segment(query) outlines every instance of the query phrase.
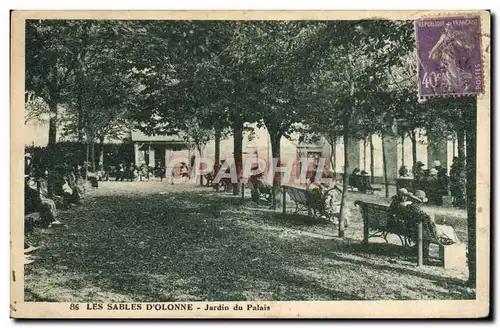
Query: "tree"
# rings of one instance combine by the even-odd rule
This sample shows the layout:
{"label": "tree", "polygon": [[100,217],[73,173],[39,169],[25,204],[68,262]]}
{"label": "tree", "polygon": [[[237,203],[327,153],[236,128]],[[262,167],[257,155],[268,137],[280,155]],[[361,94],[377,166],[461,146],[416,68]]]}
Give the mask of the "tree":
{"label": "tree", "polygon": [[[320,49],[331,48],[328,58],[336,64],[323,71],[317,80],[319,86],[314,107],[330,110],[331,120],[336,126],[341,127],[344,146],[344,156],[345,160],[343,182],[343,192],[341,202],[339,225],[339,236],[343,237],[346,223],[345,204],[345,194],[347,189],[349,176],[348,146],[350,137],[362,138],[376,131],[385,132],[385,121],[380,119],[378,124],[370,119],[374,117],[380,118],[381,109],[373,105],[387,84],[387,69],[399,63],[403,55],[409,52],[413,45],[413,26],[407,22],[386,22],[350,21],[329,23],[327,36],[333,34],[337,36]],[[328,117],[324,111],[319,117]]]}
{"label": "tree", "polygon": [[37,96],[32,92],[27,91],[25,99],[25,124],[31,121],[42,121],[45,115],[49,114],[49,108],[45,102],[42,98]]}
{"label": "tree", "polygon": [[62,100],[66,110],[67,122],[64,127],[65,134],[74,136],[79,142],[85,141],[89,153],[91,169],[95,171],[96,162],[95,153],[95,141],[100,140],[100,152],[105,138],[108,137],[123,138],[130,130],[131,125],[129,119],[131,111],[135,108],[135,98],[140,90],[136,77],[137,71],[127,67],[127,58],[122,56],[124,42],[120,42],[114,37],[123,26],[121,22],[80,22],[85,31],[85,42],[79,50],[79,55],[72,79],[63,96]]}
{"label": "tree", "polygon": [[53,195],[53,171],[56,159],[54,158],[58,121],[58,107],[63,100],[64,94],[69,86],[82,48],[86,42],[85,29],[81,21],[45,20],[27,20],[26,25],[26,89],[42,99],[48,105],[49,121],[49,134],[48,138],[49,158],[48,166],[49,170],[48,189],[49,195]]}
{"label": "tree", "polygon": [[[187,145],[190,145],[197,150],[200,158],[203,157],[203,152],[206,145],[209,141],[213,139],[214,133],[213,129],[203,127],[202,123],[198,118],[194,117],[189,121],[185,121],[184,128],[180,131],[180,135]],[[200,185],[203,185],[203,180],[201,175],[200,178]]]}
{"label": "tree", "polygon": [[467,258],[468,269],[469,273],[468,282],[472,287],[476,287],[476,276],[477,270],[476,266],[477,262],[476,241],[477,241],[476,234],[476,183],[477,169],[476,160],[477,142],[476,138],[477,134],[477,114],[476,101],[475,97],[470,97],[464,107],[468,107],[468,111],[465,111],[466,125],[467,164],[466,171],[467,180],[466,184],[467,200],[467,233],[468,237]]}

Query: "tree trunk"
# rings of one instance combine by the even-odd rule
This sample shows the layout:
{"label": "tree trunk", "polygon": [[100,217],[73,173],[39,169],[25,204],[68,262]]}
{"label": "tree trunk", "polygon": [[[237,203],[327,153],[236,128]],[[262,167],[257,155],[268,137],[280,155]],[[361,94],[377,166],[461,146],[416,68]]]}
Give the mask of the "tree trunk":
{"label": "tree trunk", "polygon": [[58,111],[57,107],[57,103],[53,102],[49,102],[50,117],[49,120],[49,129],[48,144],[49,148],[55,145],[56,143],[57,129]]}
{"label": "tree trunk", "polygon": [[[83,143],[84,134],[83,133],[83,111],[81,105],[80,106],[81,102],[82,101],[78,100],[77,108],[78,114],[77,112],[78,117],[77,128],[77,140],[79,143]],[[78,99],[80,98],[79,96]]]}
{"label": "tree trunk", "polygon": [[411,130],[410,133],[409,133],[412,144],[412,159],[413,165],[412,170],[413,172],[413,168],[416,168],[417,158],[417,147],[416,132],[413,130]]}
{"label": "tree trunk", "polygon": [[102,137],[99,137],[99,163],[102,164],[103,169],[104,167],[104,136],[100,136]]}
{"label": "tree trunk", "polygon": [[330,138],[329,142],[330,148],[330,168],[333,175],[331,177],[335,179],[336,163],[336,157],[335,153],[336,149],[336,145],[335,138]]}
{"label": "tree trunk", "polygon": [[466,160],[465,155],[465,131],[462,126],[462,128],[457,129],[457,156],[459,161],[461,165],[465,168],[465,164]]}
{"label": "tree trunk", "polygon": [[385,197],[388,198],[389,198],[389,187],[387,173],[386,152],[385,154],[385,141],[384,134],[382,134],[382,150],[383,168],[384,179],[385,191]]}
{"label": "tree trunk", "polygon": [[50,116],[49,121],[48,151],[48,163],[47,168],[49,173],[48,177],[47,186],[49,197],[53,197],[55,188],[54,184],[55,180],[54,171],[56,164],[56,146],[57,128],[58,112],[57,103],[51,100],[48,105],[49,105],[49,112]]}
{"label": "tree trunk", "polygon": [[401,143],[402,147],[401,154],[402,162],[402,166],[405,166],[405,137],[403,134],[401,137]]}
{"label": "tree trunk", "polygon": [[216,127],[215,130],[215,155],[214,164],[219,164],[220,160],[220,147],[221,137],[221,133],[220,129]]}
{"label": "tree trunk", "polygon": [[472,109],[468,115],[470,117],[465,121],[467,122],[466,141],[466,153],[467,159],[466,167],[467,177],[466,181],[467,201],[467,215],[468,247],[467,252],[469,276],[468,282],[472,287],[476,287],[476,131],[476,111]]}
{"label": "tree trunk", "polygon": [[[277,160],[277,166],[280,166],[280,145],[281,135],[273,133],[269,129],[271,144],[272,158]],[[281,172],[273,172],[273,177],[272,200],[272,209],[276,209],[276,192],[279,187],[280,187],[281,183]]]}
{"label": "tree trunk", "polygon": [[[217,171],[220,167],[220,148],[221,136],[221,132],[220,128],[216,127],[215,128],[215,152],[214,167],[217,168]],[[217,182],[214,186],[215,190],[218,191],[219,189],[219,185]],[[213,172],[216,174],[219,172]],[[215,177],[216,176],[212,177],[215,178]]]}
{"label": "tree trunk", "polygon": [[91,155],[91,168],[92,172],[95,172],[95,141],[93,138],[90,145],[91,145],[90,153]]}
{"label": "tree trunk", "polygon": [[372,184],[375,183],[374,178],[374,150],[373,137],[371,134],[369,138],[370,146],[370,164],[371,178],[371,182]]}
{"label": "tree trunk", "polygon": [[85,180],[89,179],[88,178],[88,174],[89,160],[89,149],[90,147],[88,138],[87,137],[86,146],[86,154],[85,171]]}
{"label": "tree trunk", "polygon": [[367,160],[366,156],[367,150],[367,139],[366,136],[363,140],[363,170],[366,171],[367,169],[367,165],[366,167],[367,161],[365,160]]}
{"label": "tree trunk", "polygon": [[[198,147],[198,150],[200,161],[198,169],[199,171],[197,172],[201,172],[202,168],[202,163],[201,163],[203,156],[203,149],[202,147]],[[200,186],[203,186],[203,174],[200,174],[200,181],[199,179]]]}
{"label": "tree trunk", "polygon": [[349,141],[348,131],[348,126],[344,126],[343,136],[344,150],[344,164],[343,183],[343,187],[341,199],[339,219],[338,234],[340,238],[344,238],[345,234],[346,218],[346,195],[348,187],[349,172],[348,149],[347,145]]}
{"label": "tree trunk", "polygon": [[460,193],[456,196],[455,203],[458,207],[464,208],[466,204],[467,193],[466,188],[466,168],[465,135],[465,131],[463,126],[459,126],[457,130],[457,134],[458,170],[459,168],[458,176],[459,178],[457,182],[458,184],[457,188],[459,189]]}
{"label": "tree trunk", "polygon": [[239,195],[240,189],[240,183],[241,185],[240,177],[242,173],[242,169],[243,137],[243,129],[244,125],[243,122],[236,122],[233,125],[233,135],[234,143],[233,141],[234,155],[234,161],[236,170],[237,182],[233,184],[233,195]]}
{"label": "tree trunk", "polygon": [[337,171],[337,165],[336,146],[336,137],[335,139],[334,137],[332,146],[333,152],[333,162],[332,166],[334,174],[336,179]]}

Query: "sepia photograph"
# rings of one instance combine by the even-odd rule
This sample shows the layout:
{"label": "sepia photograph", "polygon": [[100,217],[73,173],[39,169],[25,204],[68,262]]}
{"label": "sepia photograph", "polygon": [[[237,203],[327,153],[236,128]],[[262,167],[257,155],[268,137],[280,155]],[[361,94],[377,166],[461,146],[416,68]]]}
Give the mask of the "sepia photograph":
{"label": "sepia photograph", "polygon": [[11,138],[11,317],[261,317],[400,317],[431,317],[477,317],[489,314],[490,202],[490,13],[486,11],[426,12],[155,12],[13,11],[12,15]]}

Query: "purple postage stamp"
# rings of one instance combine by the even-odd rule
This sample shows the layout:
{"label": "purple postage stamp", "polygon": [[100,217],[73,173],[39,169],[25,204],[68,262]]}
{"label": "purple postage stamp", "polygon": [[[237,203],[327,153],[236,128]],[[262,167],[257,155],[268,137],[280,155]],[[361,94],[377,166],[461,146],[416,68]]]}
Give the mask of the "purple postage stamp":
{"label": "purple postage stamp", "polygon": [[454,96],[479,94],[483,92],[483,73],[481,51],[481,22],[479,16],[459,16],[455,17],[443,17],[423,18],[416,21],[416,36],[419,67],[418,72],[418,84],[419,96],[422,98],[438,96]]}

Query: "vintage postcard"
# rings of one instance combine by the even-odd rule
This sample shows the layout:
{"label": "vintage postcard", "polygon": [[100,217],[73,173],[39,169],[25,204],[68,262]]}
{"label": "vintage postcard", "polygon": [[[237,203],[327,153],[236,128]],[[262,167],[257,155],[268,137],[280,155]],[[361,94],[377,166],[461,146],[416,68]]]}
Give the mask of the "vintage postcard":
{"label": "vintage postcard", "polygon": [[10,312],[11,318],[482,318],[490,314],[490,12],[481,10],[449,11],[13,11],[11,15],[11,291]]}

